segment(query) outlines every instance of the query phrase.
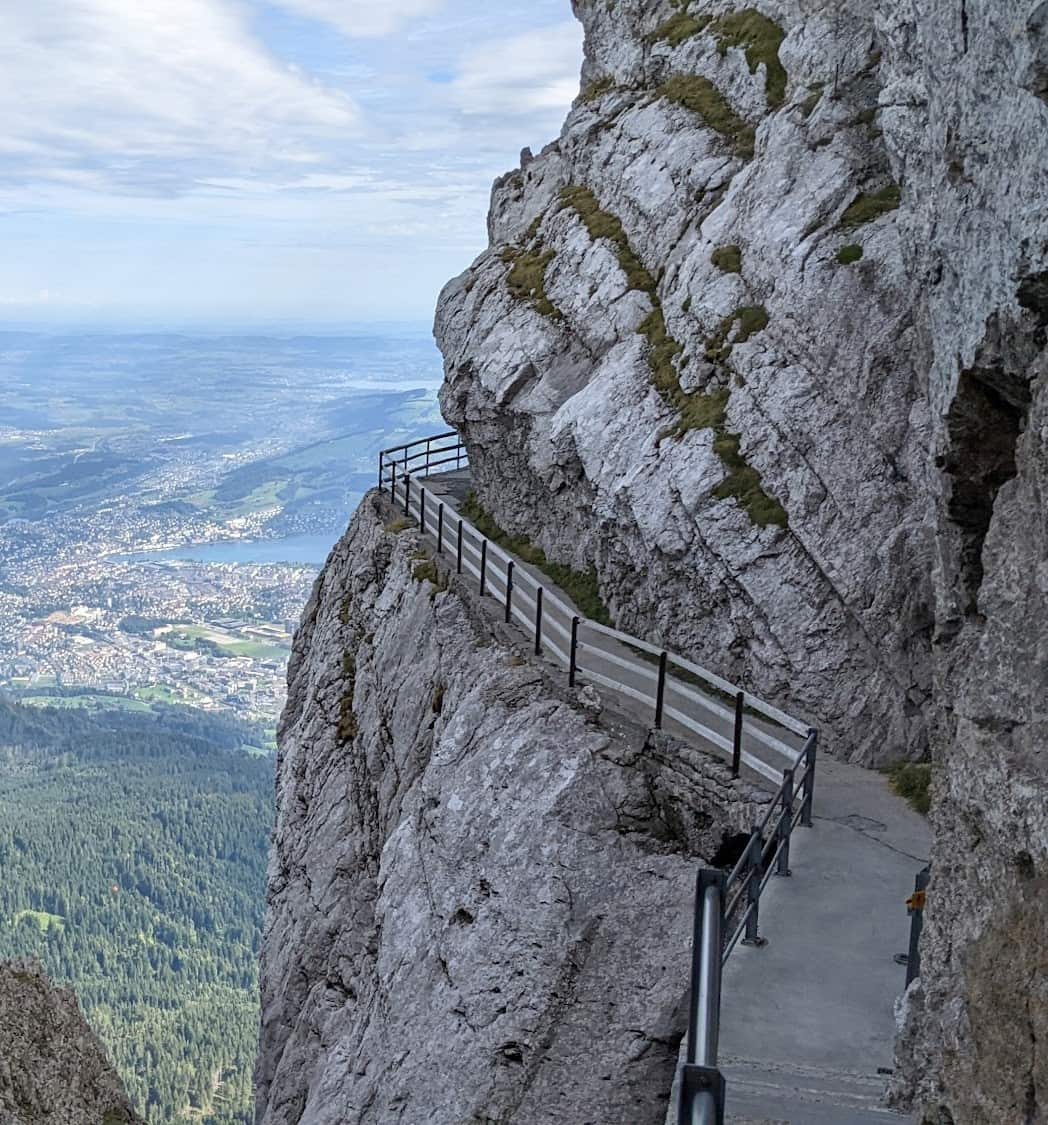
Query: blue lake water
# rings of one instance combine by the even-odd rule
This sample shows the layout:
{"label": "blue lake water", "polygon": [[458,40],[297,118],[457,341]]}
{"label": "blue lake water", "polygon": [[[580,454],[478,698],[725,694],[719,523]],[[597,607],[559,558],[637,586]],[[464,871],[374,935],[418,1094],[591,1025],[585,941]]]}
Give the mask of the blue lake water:
{"label": "blue lake water", "polygon": [[121,557],[121,561],[140,562],[189,561],[209,563],[235,563],[246,564],[293,563],[318,567],[322,566],[340,534],[332,532],[321,535],[300,535],[277,540],[223,542],[163,551],[133,553]]}

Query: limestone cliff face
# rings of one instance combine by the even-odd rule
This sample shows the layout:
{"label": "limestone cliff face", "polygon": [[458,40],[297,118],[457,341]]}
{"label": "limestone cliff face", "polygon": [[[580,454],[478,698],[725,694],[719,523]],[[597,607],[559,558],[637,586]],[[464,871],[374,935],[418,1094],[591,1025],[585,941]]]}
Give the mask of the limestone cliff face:
{"label": "limestone cliff face", "polygon": [[6,1125],[136,1125],[140,1119],[134,1114],[121,1083],[106,1058],[102,1046],[84,1020],[72,991],[53,988],[41,972],[32,966],[0,965],[0,1120]]}
{"label": "limestone cliff face", "polygon": [[682,650],[819,722],[837,753],[866,762],[923,752],[930,693],[932,510],[929,486],[930,407],[917,358],[914,310],[918,289],[902,255],[896,175],[882,131],[883,45],[870,3],[771,0],[739,14],[721,2],[577,2],[588,34],[581,94],[559,140],[495,185],[490,224],[492,247],[441,296],[436,332],[447,361],[443,411],[469,443],[479,492],[504,527],[534,536],[553,558],[595,568],[619,626]]}
{"label": "limestone cliff face", "polygon": [[324,569],[296,641],[280,738],[277,823],[269,877],[269,909],[263,956],[263,1028],[257,1079],[260,1125],[377,1125],[381,1123],[662,1123],[681,1036],[690,936],[688,910],[698,854],[711,854],[725,831],[751,825],[756,807],[719,764],[683,747],[666,747],[602,709],[592,692],[570,692],[513,644],[498,620],[474,607],[454,579],[420,558],[418,537],[397,527],[392,511],[373,493]]}

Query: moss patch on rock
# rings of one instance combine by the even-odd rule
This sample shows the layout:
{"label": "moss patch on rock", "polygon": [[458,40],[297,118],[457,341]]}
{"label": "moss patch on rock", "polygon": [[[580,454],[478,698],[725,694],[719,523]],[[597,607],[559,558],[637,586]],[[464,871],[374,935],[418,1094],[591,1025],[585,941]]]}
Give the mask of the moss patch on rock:
{"label": "moss patch on rock", "polygon": [[690,15],[688,11],[689,5],[686,1],[678,5],[679,10],[646,36],[646,43],[651,44],[664,42],[673,47],[677,47],[686,40],[702,33],[711,22],[711,17]]}
{"label": "moss patch on rock", "polygon": [[876,192],[860,194],[845,211],[839,223],[839,229],[846,231],[854,230],[879,218],[899,208],[901,201],[901,191],[898,185],[893,183]]}
{"label": "moss patch on rock", "polygon": [[621,221],[618,217],[602,209],[595,195],[589,188],[578,185],[570,185],[561,191],[562,207],[570,207],[576,212],[585,225],[592,240],[606,239],[613,244],[621,267],[626,276],[630,288],[654,294],[656,287],[655,280],[632,249]]}
{"label": "moss patch on rock", "polygon": [[769,105],[776,109],[784,104],[788,75],[779,58],[779,51],[785,35],[781,26],[753,7],[741,11],[729,13],[717,19],[710,27],[718,42],[718,49],[722,55],[731,47],[743,48],[751,75],[755,73],[759,65],[764,64],[766,68],[766,94]]}
{"label": "moss patch on rock", "polygon": [[722,320],[713,336],[707,338],[705,351],[707,359],[715,363],[724,363],[731,355],[734,347],[749,340],[752,336],[764,330],[769,322],[768,314],[764,306],[742,306]]}
{"label": "moss patch on rock", "polygon": [[611,76],[605,75],[586,84],[581,91],[579,99],[582,104],[589,104],[598,100],[616,87],[615,79]]}
{"label": "moss patch on rock", "polygon": [[554,259],[556,252],[533,245],[529,247],[506,247],[501,254],[502,261],[511,266],[506,278],[507,288],[515,299],[529,304],[544,316],[557,321],[563,319],[563,315],[550,298],[546,290],[546,276],[548,268]]}
{"label": "moss patch on rock", "polygon": [[737,113],[713,83],[701,76],[677,74],[669,78],[655,89],[656,97],[665,98],[700,116],[708,126],[730,141],[736,154],[747,160],[754,155],[755,137],[754,127]]}
{"label": "moss patch on rock", "polygon": [[350,742],[355,738],[359,728],[357,717],[354,710],[354,704],[356,680],[356,663],[352,654],[346,653],[343,658],[342,671],[344,686],[343,693],[340,699],[338,724],[337,729],[339,739],[343,742]]}
{"label": "moss patch on rock", "polygon": [[864,254],[862,247],[857,244],[849,244],[842,247],[837,251],[836,260],[839,264],[847,266],[855,263],[861,260]]}
{"label": "moss patch on rock", "polygon": [[740,247],[736,244],[729,244],[715,249],[711,257],[712,264],[723,272],[737,274],[741,272],[742,253]]}

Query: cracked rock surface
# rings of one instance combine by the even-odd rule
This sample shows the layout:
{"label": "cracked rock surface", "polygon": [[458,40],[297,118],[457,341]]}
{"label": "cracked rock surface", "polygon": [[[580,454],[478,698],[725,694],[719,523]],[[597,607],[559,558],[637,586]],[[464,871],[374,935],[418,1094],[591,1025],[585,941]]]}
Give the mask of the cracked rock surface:
{"label": "cracked rock surface", "polygon": [[723,765],[601,715],[516,651],[499,623],[480,614],[448,578],[418,578],[418,537],[384,530],[393,513],[372,493],[326,565],[298,635],[289,674],[290,696],[280,733],[277,825],[269,875],[269,909],[263,956],[263,1028],[258,1071],[258,1120],[264,1125],[377,1125],[388,1122],[653,1123],[663,1119],[683,1027],[696,855],[714,850],[725,832],[753,823],[758,795],[726,779]]}
{"label": "cracked rock surface", "polygon": [[108,1061],[99,1040],[83,1018],[73,992],[53,987],[39,969],[31,965],[1,964],[0,969],[0,1120],[5,1125],[136,1125],[140,1120],[133,1112],[121,1082]]}

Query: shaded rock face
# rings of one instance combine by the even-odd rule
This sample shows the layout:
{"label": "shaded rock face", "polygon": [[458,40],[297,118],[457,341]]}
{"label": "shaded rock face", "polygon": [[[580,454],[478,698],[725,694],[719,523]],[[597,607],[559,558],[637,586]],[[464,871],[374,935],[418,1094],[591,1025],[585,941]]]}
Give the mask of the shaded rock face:
{"label": "shaded rock face", "polygon": [[885,134],[904,183],[905,252],[922,284],[917,323],[921,363],[929,373],[937,528],[934,582],[936,601],[934,755],[936,761],[934,870],[923,950],[923,976],[904,1006],[896,1093],[936,1122],[1028,1125],[1048,1120],[1048,528],[1048,325],[1046,181],[1048,112],[1045,103],[1048,4],[1013,0],[942,0],[886,10],[880,22],[891,66],[886,88]]}
{"label": "shaded rock face", "polygon": [[442,409],[469,444],[478,493],[503,527],[535,538],[550,556],[584,569],[593,563],[619,626],[684,652],[806,715],[824,730],[831,752],[865,763],[924,753],[931,686],[933,515],[930,478],[931,412],[914,315],[920,289],[904,257],[898,210],[898,165],[883,137],[884,38],[869,2],[768,1],[740,15],[714,0],[697,0],[683,13],[671,1],[579,2],[574,5],[588,32],[582,92],[558,142],[495,185],[490,220],[491,248],[442,294],[435,329],[447,363]]}
{"label": "shaded rock face", "polygon": [[122,1085],[109,1063],[97,1037],[84,1020],[73,992],[54,988],[36,967],[21,965],[0,965],[0,1120],[6,1125],[136,1125],[140,1120],[133,1112]]}
{"label": "shaded rock face", "polygon": [[683,1029],[695,856],[714,852],[724,835],[753,822],[761,796],[726,778],[724,765],[679,745],[661,742],[605,713],[591,691],[570,692],[512,646],[512,638],[461,595],[455,579],[421,565],[416,535],[384,529],[393,511],[374,493],[366,499],[322,574],[298,635],[289,673],[289,701],[280,732],[277,821],[269,877],[269,907],[262,964],[263,1028],[256,1082],[261,1125],[347,1125],[418,1121],[450,1123],[662,1122]]}

